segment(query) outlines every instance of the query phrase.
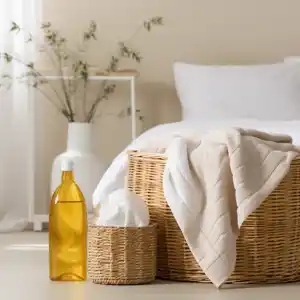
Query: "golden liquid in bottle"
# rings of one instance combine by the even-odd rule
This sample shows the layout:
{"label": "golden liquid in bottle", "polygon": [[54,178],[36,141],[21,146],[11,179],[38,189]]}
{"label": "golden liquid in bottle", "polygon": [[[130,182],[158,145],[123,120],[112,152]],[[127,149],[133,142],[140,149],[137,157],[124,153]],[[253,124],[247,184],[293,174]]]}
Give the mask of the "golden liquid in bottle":
{"label": "golden liquid in bottle", "polygon": [[53,194],[50,205],[49,224],[49,259],[50,279],[54,281],[82,281],[86,280],[87,274],[87,211],[84,197],[78,186],[76,185],[72,171],[62,171],[62,183]]}

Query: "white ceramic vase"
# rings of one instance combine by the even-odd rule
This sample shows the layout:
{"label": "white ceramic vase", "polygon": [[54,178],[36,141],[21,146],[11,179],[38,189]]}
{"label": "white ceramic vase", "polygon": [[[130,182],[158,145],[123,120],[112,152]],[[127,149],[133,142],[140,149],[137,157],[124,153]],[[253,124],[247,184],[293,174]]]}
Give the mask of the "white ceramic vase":
{"label": "white ceramic vase", "polygon": [[57,156],[54,161],[52,166],[51,189],[52,194],[61,182],[61,160],[65,157],[70,158],[74,164],[74,170],[75,180],[82,192],[86,200],[87,207],[89,212],[92,212],[93,208],[92,203],[92,196],[95,189],[105,171],[105,166],[92,151],[92,125],[89,123],[69,123],[68,132],[67,148],[65,152]]}

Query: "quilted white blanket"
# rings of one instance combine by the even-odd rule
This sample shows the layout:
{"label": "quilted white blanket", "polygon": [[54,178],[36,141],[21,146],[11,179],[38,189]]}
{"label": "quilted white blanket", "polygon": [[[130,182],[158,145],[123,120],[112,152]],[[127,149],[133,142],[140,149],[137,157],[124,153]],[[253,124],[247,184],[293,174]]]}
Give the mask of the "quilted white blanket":
{"label": "quilted white blanket", "polygon": [[[94,193],[93,202],[95,207],[112,192],[123,187],[128,165],[127,150],[131,149],[150,152],[163,152],[167,149],[168,159],[164,176],[164,190],[167,201],[198,263],[213,283],[218,287],[229,277],[235,266],[236,250],[236,240],[239,228],[248,215],[255,210],[268,195],[272,192],[288,171],[291,162],[299,153],[297,148],[291,144],[291,138],[286,135],[276,135],[271,133],[276,132],[293,133],[298,131],[300,123],[267,123],[234,121],[241,126],[256,128],[270,133],[269,134],[253,130],[231,129],[236,124],[202,124],[198,125],[182,123],[164,125],[150,130],[142,135],[117,156],[103,177]],[[220,131],[211,129],[222,128],[229,128]]]}
{"label": "quilted white blanket", "polygon": [[215,131],[203,136],[199,141],[189,141],[181,137],[175,138],[168,148],[166,153],[168,157],[164,177],[164,186],[165,196],[174,216],[178,223],[194,256],[202,269],[217,288],[225,282],[234,270],[236,258],[236,241],[239,229],[244,221],[278,185],[288,171],[292,160],[300,153],[291,143],[289,136],[271,135],[254,130],[230,129],[232,130]]}

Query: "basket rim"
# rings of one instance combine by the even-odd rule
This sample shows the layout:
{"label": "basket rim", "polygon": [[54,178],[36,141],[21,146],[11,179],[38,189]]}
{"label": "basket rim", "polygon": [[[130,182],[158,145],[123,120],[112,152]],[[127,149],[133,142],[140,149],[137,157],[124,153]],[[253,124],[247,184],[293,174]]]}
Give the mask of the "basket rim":
{"label": "basket rim", "polygon": [[[127,153],[128,155],[147,158],[153,158],[162,159],[166,160],[168,158],[166,154],[164,153],[152,152],[142,151],[131,149],[133,150],[128,150]],[[300,151],[299,154],[291,161],[300,160]]]}
{"label": "basket rim", "polygon": [[130,230],[134,229],[138,230],[142,230],[146,229],[155,228],[157,227],[157,225],[156,223],[152,223],[147,226],[132,227],[120,226],[100,226],[96,224],[90,223],[92,224],[88,224],[88,227],[100,229],[106,229],[117,230],[121,229],[128,230],[126,229]]}

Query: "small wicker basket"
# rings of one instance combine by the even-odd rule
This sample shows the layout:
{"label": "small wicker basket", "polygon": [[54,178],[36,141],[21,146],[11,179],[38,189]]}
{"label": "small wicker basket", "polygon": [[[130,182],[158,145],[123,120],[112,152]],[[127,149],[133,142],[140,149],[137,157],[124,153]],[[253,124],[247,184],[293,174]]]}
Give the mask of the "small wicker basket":
{"label": "small wicker basket", "polygon": [[136,228],[130,227],[103,227],[90,224],[88,230],[88,276],[93,282],[99,284],[124,285],[149,283],[155,280],[156,274],[156,251],[157,245],[156,226],[152,225],[145,227],[140,227]]}
{"label": "small wicker basket", "polygon": [[[290,170],[278,187],[265,200],[260,207],[247,218],[240,231],[240,235],[237,241],[237,257],[235,270],[226,283],[276,283],[300,281],[300,156],[291,163]],[[134,152],[129,152],[129,169],[127,185],[129,189],[139,195],[147,202],[152,222],[158,223],[157,276],[164,279],[198,282],[210,282],[195,260],[173,215],[164,196],[163,183],[163,176],[167,157],[161,154]]]}

